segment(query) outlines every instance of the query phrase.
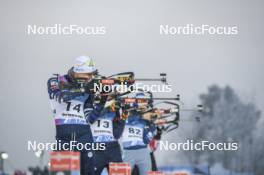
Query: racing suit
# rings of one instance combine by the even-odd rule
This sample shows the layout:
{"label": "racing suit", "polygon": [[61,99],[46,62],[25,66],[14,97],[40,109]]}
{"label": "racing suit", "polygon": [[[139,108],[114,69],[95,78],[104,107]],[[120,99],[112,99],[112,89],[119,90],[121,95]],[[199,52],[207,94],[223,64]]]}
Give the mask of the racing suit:
{"label": "racing suit", "polygon": [[135,112],[133,112],[128,118],[126,122],[125,128],[123,133],[123,137],[122,141],[123,145],[123,161],[126,162],[130,163],[131,167],[134,168],[135,164],[138,168],[139,172],[140,175],[146,175],[149,170],[150,172],[151,168],[151,162],[150,155],[149,157],[150,152],[148,148],[148,145],[156,133],[156,127],[151,123],[145,120],[143,120],[139,113]]}
{"label": "racing suit", "polygon": [[95,150],[95,166],[96,168],[95,175],[100,175],[105,167],[108,168],[110,162],[122,162],[122,157],[120,145],[119,146],[118,140],[121,136],[125,126],[125,121],[121,119],[120,120],[120,115],[119,111],[111,111],[110,109],[106,108],[105,109],[102,114],[91,126],[92,132],[93,134],[94,142],[99,143],[104,143],[105,145],[105,150]]}
{"label": "racing suit", "polygon": [[[93,106],[94,97],[92,94],[82,93],[68,93],[64,96],[67,101],[61,101],[60,98],[64,92],[63,90],[59,88],[59,83],[71,83],[71,79],[66,75],[63,76],[55,77],[50,78],[47,83],[48,87],[48,91],[56,127],[56,140],[62,144],[67,145],[73,144],[77,145],[78,143],[85,144],[93,144],[93,139],[89,123],[93,123],[99,116],[100,113],[104,106],[102,105]],[[80,151],[81,155],[81,175],[94,175],[94,152],[90,149],[77,149],[76,145],[72,147],[66,147],[58,148],[58,151],[69,150]]]}

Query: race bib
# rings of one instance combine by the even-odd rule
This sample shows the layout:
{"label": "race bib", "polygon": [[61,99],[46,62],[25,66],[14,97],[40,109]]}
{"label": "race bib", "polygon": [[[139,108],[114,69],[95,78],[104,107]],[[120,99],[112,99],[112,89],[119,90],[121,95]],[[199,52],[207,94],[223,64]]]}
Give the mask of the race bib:
{"label": "race bib", "polygon": [[135,126],[127,125],[126,126],[124,130],[123,137],[123,141],[126,142],[130,141],[133,142],[143,142],[143,128]]}
{"label": "race bib", "polygon": [[98,119],[100,120],[96,120],[91,126],[91,128],[93,135],[94,141],[97,142],[106,142],[113,141],[115,140],[113,134],[113,124],[112,120],[108,119]]}
{"label": "race bib", "polygon": [[76,100],[72,100],[67,102],[62,102],[60,103],[56,101],[53,104],[54,108],[54,112],[56,125],[67,124],[86,124],[86,120],[84,115],[83,106],[84,103],[82,101]]}

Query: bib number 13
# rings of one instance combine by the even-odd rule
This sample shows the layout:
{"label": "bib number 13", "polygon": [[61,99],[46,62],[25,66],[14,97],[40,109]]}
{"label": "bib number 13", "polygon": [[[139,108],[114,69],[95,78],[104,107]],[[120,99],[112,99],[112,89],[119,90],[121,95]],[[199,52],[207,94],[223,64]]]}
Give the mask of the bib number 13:
{"label": "bib number 13", "polygon": [[110,122],[108,121],[102,120],[104,121],[98,120],[97,121],[97,127],[101,127],[101,126],[105,128],[109,128],[110,126]]}

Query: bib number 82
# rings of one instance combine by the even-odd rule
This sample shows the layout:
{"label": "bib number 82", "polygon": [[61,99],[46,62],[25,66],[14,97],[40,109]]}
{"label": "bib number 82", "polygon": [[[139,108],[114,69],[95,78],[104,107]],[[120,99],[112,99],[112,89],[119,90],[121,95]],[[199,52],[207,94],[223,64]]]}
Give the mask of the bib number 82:
{"label": "bib number 82", "polygon": [[140,135],[141,134],[141,130],[137,128],[129,128],[129,133],[131,134]]}

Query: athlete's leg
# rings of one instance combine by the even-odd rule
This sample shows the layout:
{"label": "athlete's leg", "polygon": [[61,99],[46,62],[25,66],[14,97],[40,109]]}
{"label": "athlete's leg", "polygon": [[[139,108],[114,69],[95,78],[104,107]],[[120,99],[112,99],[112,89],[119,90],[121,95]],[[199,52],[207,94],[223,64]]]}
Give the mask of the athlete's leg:
{"label": "athlete's leg", "polygon": [[147,175],[147,172],[150,171],[151,171],[151,160],[149,154],[150,154],[148,148],[142,148],[144,149],[139,149],[137,153],[136,152],[137,158],[138,158],[136,163],[138,167],[139,171],[139,175]]}
{"label": "athlete's leg", "polygon": [[130,164],[131,168],[132,169],[133,169],[135,165],[137,160],[135,159],[137,159],[134,153],[136,151],[134,150],[123,150],[123,162],[128,163]]}
{"label": "athlete's leg", "polygon": [[120,146],[118,142],[112,142],[108,144],[107,147],[107,151],[108,163],[113,162],[123,162],[122,159],[122,155]]}
{"label": "athlete's leg", "polygon": [[[88,150],[85,148],[79,152],[81,152],[81,174],[84,175],[94,175],[95,168],[94,161],[94,151],[92,149],[92,145],[91,147],[87,148],[91,150]],[[77,135],[76,137],[76,141],[79,143],[85,144],[90,143],[92,144],[93,142],[93,138],[89,127],[89,130],[83,134]]]}
{"label": "athlete's leg", "polygon": [[101,175],[101,174],[103,170],[107,165],[107,157],[106,150],[98,150],[96,151],[95,152],[95,175]]}

